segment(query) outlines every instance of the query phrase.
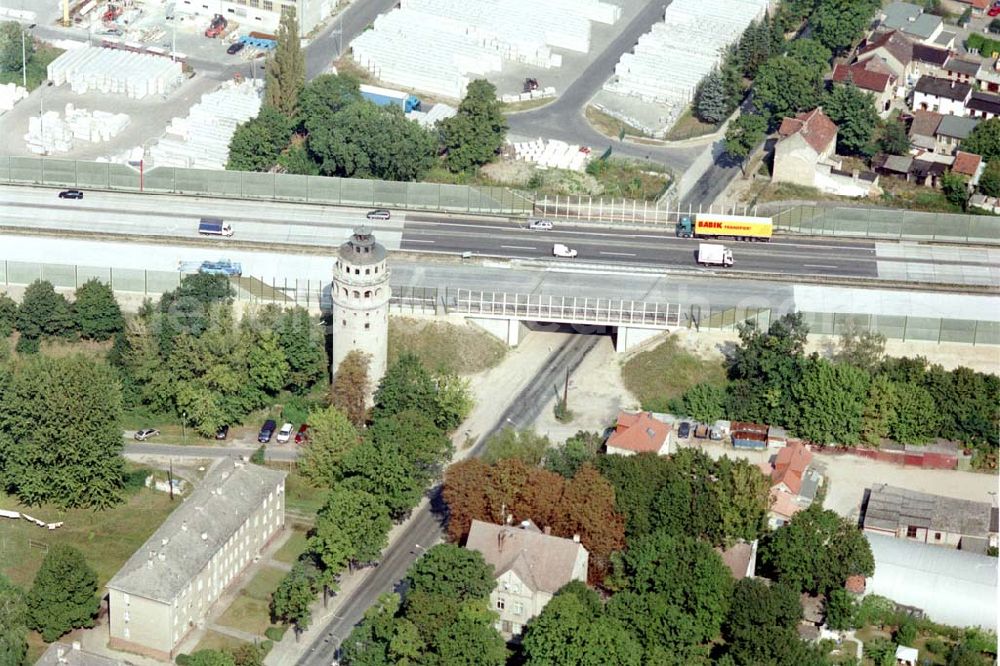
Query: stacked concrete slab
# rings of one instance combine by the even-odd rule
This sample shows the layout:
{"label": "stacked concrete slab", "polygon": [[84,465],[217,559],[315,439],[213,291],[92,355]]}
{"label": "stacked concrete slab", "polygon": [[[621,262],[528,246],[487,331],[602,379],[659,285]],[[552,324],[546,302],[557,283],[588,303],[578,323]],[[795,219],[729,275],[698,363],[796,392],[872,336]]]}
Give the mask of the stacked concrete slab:
{"label": "stacked concrete slab", "polygon": [[461,98],[470,79],[501,70],[503,62],[517,62],[543,67],[561,66],[561,55],[551,52],[554,47],[583,53],[590,49],[590,22],[614,23],[620,16],[620,6],[598,0],[401,0],[400,8],[376,19],[374,29],[363,33],[351,43],[354,60],[382,81],[452,98]]}
{"label": "stacked concrete slab", "polygon": [[153,166],[167,166],[222,170],[228,160],[229,144],[237,126],[258,115],[261,104],[261,88],[252,81],[235,82],[229,81],[215,91],[202,96],[201,100],[190,108],[189,116],[172,119],[164,136],[149,150],[149,160]]}
{"label": "stacked concrete slab", "polygon": [[752,21],[763,18],[770,0],[674,0],[665,10],[663,21],[653,25],[651,31],[642,35],[632,51],[624,53],[616,66],[614,76],[603,86],[606,91],[636,98],[665,107],[667,125],[671,125],[693,99],[698,83],[720,63],[728,46],[736,42]]}
{"label": "stacked concrete slab", "polygon": [[180,85],[183,80],[181,64],[164,57],[127,51],[88,46],[65,52],[48,65],[47,77],[56,84],[69,83],[74,93],[80,94],[95,91],[107,94],[119,94],[138,99],[153,95],[168,93]]}
{"label": "stacked concrete slab", "polygon": [[43,117],[30,117],[28,131],[24,136],[28,149],[35,154],[52,154],[72,150],[76,141],[85,141],[93,143],[109,141],[126,128],[131,120],[127,114],[119,114],[75,108],[70,102],[65,108],[65,116],[61,118],[57,111],[46,112]]}
{"label": "stacked concrete slab", "polygon": [[585,169],[591,154],[589,148],[556,140],[549,140],[539,139],[534,141],[522,142],[515,142],[511,144],[515,159],[526,161],[535,164],[543,169],[554,168],[581,171]]}
{"label": "stacked concrete slab", "polygon": [[16,103],[29,95],[26,89],[13,83],[0,85],[0,111],[10,111]]}

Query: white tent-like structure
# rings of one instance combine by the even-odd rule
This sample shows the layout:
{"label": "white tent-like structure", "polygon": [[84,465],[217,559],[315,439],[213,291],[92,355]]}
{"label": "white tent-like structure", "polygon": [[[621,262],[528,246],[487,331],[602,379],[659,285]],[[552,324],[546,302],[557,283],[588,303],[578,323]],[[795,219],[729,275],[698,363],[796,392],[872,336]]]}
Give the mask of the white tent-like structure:
{"label": "white tent-like structure", "polygon": [[980,627],[995,629],[997,614],[997,559],[988,556],[866,532],[864,536],[869,541],[875,563],[875,574],[866,580],[866,594],[880,595],[900,604],[920,608],[933,621],[963,627]]}

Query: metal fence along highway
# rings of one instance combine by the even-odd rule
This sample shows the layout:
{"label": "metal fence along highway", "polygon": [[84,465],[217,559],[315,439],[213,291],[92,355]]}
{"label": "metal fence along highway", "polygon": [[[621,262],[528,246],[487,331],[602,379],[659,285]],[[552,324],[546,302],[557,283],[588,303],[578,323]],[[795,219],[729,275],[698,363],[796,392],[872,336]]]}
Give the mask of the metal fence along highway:
{"label": "metal fence along highway", "polygon": [[66,187],[244,198],[370,207],[386,207],[480,214],[529,215],[533,205],[531,199],[509,188],[357,179],[287,174],[208,170],[161,167],[146,170],[124,164],[78,161],[44,157],[0,157],[0,181],[12,184],[35,184]]}
{"label": "metal fence along highway", "polygon": [[[691,306],[683,304],[531,294],[508,294],[462,289],[393,285],[391,311],[402,314],[447,314],[514,318],[544,322],[568,322],[592,325],[734,330],[738,324],[750,319],[766,330],[772,317],[785,312],[766,308]],[[890,339],[1000,346],[1000,322],[983,320],[814,312],[802,312],[812,333],[837,336],[851,326],[858,330],[878,331]],[[0,261],[0,286],[25,286],[36,280],[47,280],[57,288],[74,289],[90,279],[95,278],[109,284],[120,297],[154,298],[179,286],[182,273],[177,272],[8,261]],[[243,276],[233,279],[237,302],[255,304],[275,303],[290,306],[300,305],[314,312],[323,311],[330,303],[329,282],[321,280],[266,279]]]}
{"label": "metal fence along highway", "polygon": [[934,241],[986,244],[1000,244],[1000,216],[921,212],[898,209],[886,209],[859,207],[830,206],[817,203],[798,205],[773,213],[773,220],[777,230],[804,235],[850,237],[897,240]]}

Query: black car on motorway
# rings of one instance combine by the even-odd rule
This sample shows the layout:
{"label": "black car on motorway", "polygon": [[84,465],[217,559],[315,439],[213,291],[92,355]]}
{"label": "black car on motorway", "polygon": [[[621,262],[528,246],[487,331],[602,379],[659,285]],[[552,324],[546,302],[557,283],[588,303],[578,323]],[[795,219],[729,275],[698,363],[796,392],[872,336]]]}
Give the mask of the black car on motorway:
{"label": "black car on motorway", "polygon": [[61,191],[58,195],[59,198],[70,199],[82,199],[84,195],[82,191],[75,189]]}

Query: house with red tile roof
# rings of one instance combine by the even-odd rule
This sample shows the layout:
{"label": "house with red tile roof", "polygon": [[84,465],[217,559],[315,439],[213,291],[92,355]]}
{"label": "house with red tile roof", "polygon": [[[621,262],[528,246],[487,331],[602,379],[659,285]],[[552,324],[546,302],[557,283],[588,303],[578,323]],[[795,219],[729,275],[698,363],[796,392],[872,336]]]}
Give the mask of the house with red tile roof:
{"label": "house with red tile roof", "polygon": [[858,52],[857,62],[862,63],[872,60],[880,61],[891,70],[898,80],[905,81],[913,72],[913,60],[914,42],[898,31],[893,30],[874,35]]}
{"label": "house with red tile roof", "polygon": [[873,95],[876,108],[882,117],[887,117],[890,111],[893,95],[893,91],[897,78],[895,74],[890,71],[879,71],[889,69],[877,66],[876,60],[870,59],[863,62],[858,62],[850,65],[840,64],[836,65],[833,72],[833,81],[837,83],[852,83],[860,89]]}
{"label": "house with red tile roof", "polygon": [[771,478],[771,505],[769,511],[769,524],[773,529],[788,522],[797,512],[805,509],[811,504],[822,481],[822,477],[810,467],[813,455],[808,446],[798,441],[794,441],[779,451],[768,464],[763,462],[760,466],[763,473]]}
{"label": "house with red tile roof", "polygon": [[967,176],[970,180],[970,184],[978,181],[981,169],[984,165],[981,156],[959,150],[955,155],[955,160],[952,166],[952,172]]}
{"label": "house with red tile roof", "polygon": [[800,442],[796,442],[781,449],[775,458],[773,471],[770,473],[772,486],[789,493],[797,495],[801,492],[803,477],[812,460],[812,453],[807,446]]}
{"label": "house with red tile roof", "polygon": [[633,413],[623,411],[619,413],[615,429],[606,442],[606,447],[608,455],[621,455],[628,456],[640,453],[655,453],[659,455],[666,455],[670,453],[671,429],[668,424],[655,418],[650,412],[641,412]]}

